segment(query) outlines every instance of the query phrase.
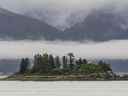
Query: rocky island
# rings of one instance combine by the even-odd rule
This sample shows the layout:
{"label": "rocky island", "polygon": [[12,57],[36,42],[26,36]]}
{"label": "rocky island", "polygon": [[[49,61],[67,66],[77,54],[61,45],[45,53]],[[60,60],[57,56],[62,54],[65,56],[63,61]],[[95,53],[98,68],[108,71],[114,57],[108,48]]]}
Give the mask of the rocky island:
{"label": "rocky island", "polygon": [[[115,78],[115,74],[114,74],[110,65],[111,64],[107,64],[103,61],[102,60],[96,63],[94,63],[85,59],[86,58],[76,58],[73,53],[68,53],[67,56],[61,56],[63,57],[58,56],[54,56],[51,54],[44,53],[42,54],[37,54],[35,55],[33,60],[31,60],[28,58],[22,58],[20,65],[20,71],[12,75],[5,79],[3,80],[13,80],[30,81],[82,81],[91,80],[89,81],[98,80],[114,80]],[[33,61],[33,63],[30,62]]]}

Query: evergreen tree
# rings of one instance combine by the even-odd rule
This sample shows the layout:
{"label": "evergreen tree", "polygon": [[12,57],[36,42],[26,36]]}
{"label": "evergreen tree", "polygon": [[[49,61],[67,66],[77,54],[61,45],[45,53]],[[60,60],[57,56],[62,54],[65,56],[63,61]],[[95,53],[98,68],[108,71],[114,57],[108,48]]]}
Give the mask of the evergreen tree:
{"label": "evergreen tree", "polygon": [[62,57],[63,63],[63,69],[68,69],[68,61],[66,56],[64,56]]}
{"label": "evergreen tree", "polygon": [[56,69],[60,69],[61,64],[60,61],[60,57],[58,56],[55,57],[55,64],[56,62],[55,66],[56,64]]}
{"label": "evergreen tree", "polygon": [[38,73],[36,72],[41,73],[45,73],[49,71],[49,63],[48,54],[46,53],[44,54],[43,55],[43,56],[39,54],[34,56],[34,61],[33,72],[35,72]]}
{"label": "evergreen tree", "polygon": [[83,63],[83,62],[82,58],[80,58],[76,61],[78,65],[84,64]]}
{"label": "evergreen tree", "polygon": [[105,72],[112,71],[111,66],[110,64],[106,64],[105,62],[101,60],[101,62],[100,60],[98,64],[102,67],[102,68],[104,71]]}
{"label": "evergreen tree", "polygon": [[30,64],[30,60],[28,58],[24,58],[21,60],[20,67],[20,73],[23,74],[26,72],[27,72],[28,68]]}
{"label": "evergreen tree", "polygon": [[74,63],[73,65],[74,59],[74,54],[72,53],[68,53],[69,59],[70,62],[69,67],[71,71],[74,69]]}
{"label": "evergreen tree", "polygon": [[56,66],[55,65],[54,59],[53,55],[49,55],[49,70],[51,70],[55,69]]}
{"label": "evergreen tree", "polygon": [[43,57],[39,54],[38,54],[34,56],[34,63],[32,71],[34,72],[38,72],[41,71],[43,61]]}
{"label": "evergreen tree", "polygon": [[81,60],[83,61],[82,64],[87,64],[89,62],[85,59]]}
{"label": "evergreen tree", "polygon": [[83,64],[83,62],[82,58],[78,58],[80,59],[76,60],[76,70],[79,70],[81,65]]}
{"label": "evergreen tree", "polygon": [[101,60],[97,63],[101,65],[104,64],[105,64],[105,62]]}
{"label": "evergreen tree", "polygon": [[47,57],[49,57],[47,53],[46,52],[43,56],[43,58],[42,62],[43,60],[42,65],[42,72],[49,72],[50,69],[49,64],[49,58]]}

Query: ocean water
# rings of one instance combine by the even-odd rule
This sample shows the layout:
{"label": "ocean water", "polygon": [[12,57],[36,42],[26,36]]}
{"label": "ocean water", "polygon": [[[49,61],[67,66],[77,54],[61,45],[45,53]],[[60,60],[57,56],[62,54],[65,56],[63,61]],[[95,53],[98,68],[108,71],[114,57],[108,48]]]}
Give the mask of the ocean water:
{"label": "ocean water", "polygon": [[0,96],[128,96],[128,81],[102,81],[94,82],[88,81],[84,81],[78,82],[80,81],[74,82],[69,81],[53,82],[28,82],[10,81],[1,81],[0,84]]}

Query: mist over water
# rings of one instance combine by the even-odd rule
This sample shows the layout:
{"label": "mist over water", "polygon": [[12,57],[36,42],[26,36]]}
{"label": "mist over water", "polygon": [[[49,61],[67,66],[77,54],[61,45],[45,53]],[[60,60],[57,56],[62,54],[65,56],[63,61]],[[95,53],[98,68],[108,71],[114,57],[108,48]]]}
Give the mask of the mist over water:
{"label": "mist over water", "polygon": [[12,59],[26,57],[33,58],[34,54],[41,53],[43,53],[42,54],[46,52],[50,54],[58,55],[60,56],[65,55],[69,52],[73,52],[74,53],[76,57],[84,57],[90,59],[128,59],[128,40],[117,40],[115,41],[111,41],[98,43],[92,42],[81,42],[83,43],[77,42],[71,42],[53,41],[54,42],[48,41],[0,41],[0,59]]}

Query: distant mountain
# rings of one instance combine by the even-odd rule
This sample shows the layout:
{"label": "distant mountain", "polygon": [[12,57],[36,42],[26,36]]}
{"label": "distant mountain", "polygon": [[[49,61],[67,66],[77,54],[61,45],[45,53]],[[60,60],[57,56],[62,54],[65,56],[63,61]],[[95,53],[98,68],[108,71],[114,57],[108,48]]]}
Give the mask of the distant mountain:
{"label": "distant mountain", "polygon": [[107,12],[103,10],[102,11],[100,10],[101,11],[96,11],[90,12],[92,13],[88,15],[84,21],[78,24],[76,24],[72,27],[64,31],[69,33],[73,40],[86,40],[103,41],[117,39],[128,39],[128,20],[127,20],[128,18],[125,18],[119,14],[118,14],[111,12]]}
{"label": "distant mountain", "polygon": [[[82,11],[83,12],[71,13],[70,16],[67,12],[68,16],[63,19],[65,20],[60,20],[60,18],[59,17],[57,21],[56,19],[57,15],[54,12],[49,12],[49,11],[45,13],[45,12],[38,10],[29,12],[28,11],[29,15],[27,14],[25,15],[39,19],[40,21],[44,21],[51,25],[52,26],[56,25],[56,22],[60,21],[64,21],[61,23],[68,24],[66,25],[62,26],[63,24],[58,25],[56,28],[61,29],[65,28],[64,26],[68,26],[66,30],[64,31],[62,30],[61,32],[54,34],[56,35],[52,34],[56,37],[53,39],[65,40],[82,41],[86,40],[101,41],[125,39],[128,39],[128,16],[127,11],[122,10],[124,11],[116,12],[114,9],[106,7],[104,8],[91,11],[88,15],[84,13],[87,13]],[[50,16],[55,18],[55,20],[53,20],[53,18],[49,20],[47,17],[51,17]],[[47,22],[50,22],[53,21],[55,22],[51,24]],[[53,16],[49,15],[51,13],[53,14]],[[46,18],[46,20],[43,19]],[[50,34],[46,35],[49,36],[49,35]]]}
{"label": "distant mountain", "polygon": [[[75,13],[75,16],[71,15],[71,17],[67,19],[69,20],[67,21],[74,25],[72,25],[72,27],[64,31],[59,30],[56,28],[46,23],[42,20],[32,18],[32,15],[31,17],[14,13],[7,10],[1,8],[0,11],[0,39],[9,39],[22,40],[26,39],[33,40],[38,40],[42,39],[47,40],[61,40],[66,41],[64,40],[81,41],[88,40],[99,41],[103,41],[119,39],[128,39],[128,15],[124,14],[125,13],[119,14],[113,12],[101,10],[96,10],[91,12],[85,19],[82,19],[76,24],[75,20],[74,23],[72,19],[77,20],[73,18],[78,18]],[[79,18],[80,19],[81,15]]]}
{"label": "distant mountain", "polygon": [[59,11],[61,10],[51,10],[47,9],[33,8],[35,9],[28,10],[22,13],[23,15],[38,19],[39,20],[45,22],[50,25],[57,28],[58,29],[63,31],[64,30],[68,28],[69,28],[75,24],[77,24],[79,22],[83,21],[83,20],[85,16],[85,12],[81,11],[73,12],[61,11],[63,10]]}
{"label": "distant mountain", "polygon": [[14,39],[18,40],[29,39],[35,39],[33,40],[40,39],[46,39],[51,40],[57,38],[55,37],[57,33],[60,33],[58,32],[60,31],[55,28],[51,26],[50,26],[42,21],[40,21],[36,19],[31,18],[21,15],[14,13],[4,9],[0,8],[0,38],[3,39]]}

